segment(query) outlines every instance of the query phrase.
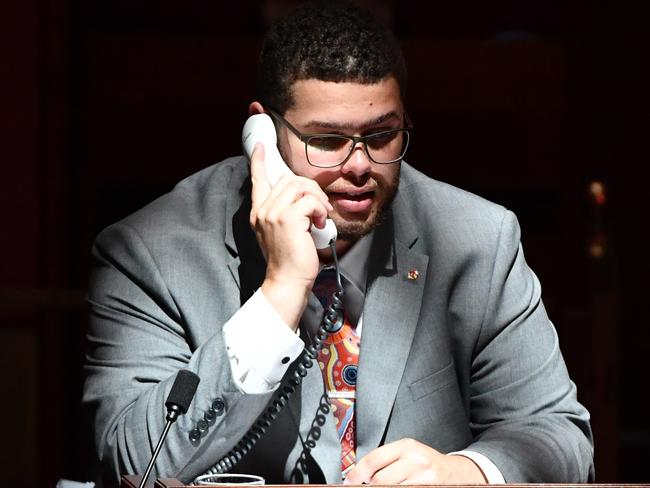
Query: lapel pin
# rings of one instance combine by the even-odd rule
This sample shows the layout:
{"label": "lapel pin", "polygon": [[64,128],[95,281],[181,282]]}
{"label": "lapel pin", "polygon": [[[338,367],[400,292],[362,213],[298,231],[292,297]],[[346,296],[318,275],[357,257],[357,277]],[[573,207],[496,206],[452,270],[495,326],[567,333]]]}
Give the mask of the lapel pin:
{"label": "lapel pin", "polygon": [[419,276],[419,271],[415,268],[410,268],[407,274],[408,279],[411,280],[416,280]]}

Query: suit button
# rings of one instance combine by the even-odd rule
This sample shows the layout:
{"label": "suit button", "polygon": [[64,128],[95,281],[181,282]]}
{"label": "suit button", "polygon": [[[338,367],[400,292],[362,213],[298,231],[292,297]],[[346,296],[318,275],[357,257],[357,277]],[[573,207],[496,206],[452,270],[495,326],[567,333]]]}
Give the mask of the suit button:
{"label": "suit button", "polygon": [[191,430],[189,434],[189,438],[191,442],[196,443],[200,439],[201,435],[200,430],[199,432],[198,428],[194,428],[196,429]]}
{"label": "suit button", "polygon": [[210,423],[214,422],[217,416],[216,412],[211,408],[205,412],[204,416],[205,422],[206,420],[209,424]]}
{"label": "suit button", "polygon": [[198,429],[200,433],[205,433],[208,429],[208,423],[206,422],[207,421],[202,419],[197,422],[197,429]]}
{"label": "suit button", "polygon": [[212,403],[212,409],[215,413],[215,414],[219,416],[223,414],[225,410],[226,406],[225,401],[221,398],[216,398]]}

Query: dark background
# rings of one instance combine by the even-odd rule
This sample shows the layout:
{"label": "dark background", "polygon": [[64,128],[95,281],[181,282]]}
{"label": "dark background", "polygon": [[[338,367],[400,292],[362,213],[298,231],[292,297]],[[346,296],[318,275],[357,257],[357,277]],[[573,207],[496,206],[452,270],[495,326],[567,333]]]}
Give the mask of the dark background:
{"label": "dark background", "polygon": [[[4,4],[0,22],[2,54],[2,257],[0,281],[0,334],[4,433],[0,472],[13,486],[53,485],[58,478],[89,480],[94,466],[79,405],[86,315],[84,299],[92,240],[99,230],[167,190],[183,177],[239,151],[239,134],[253,96],[255,62],[267,23],[292,3],[287,1],[163,0],[26,0]],[[408,2],[364,1],[397,32],[409,64],[407,107],[416,128],[407,160],[429,175],[475,192],[514,209],[520,220],[527,259],[542,281],[545,303],[558,330],[568,368],[579,389],[579,399],[592,411],[598,482],[642,482],[650,480],[645,468],[650,452],[650,420],[646,413],[647,359],[650,353],[646,306],[648,286],[647,179],[641,175],[648,162],[648,35],[642,15],[623,2],[552,1],[452,2]],[[592,181],[604,184],[604,201],[590,194]]]}

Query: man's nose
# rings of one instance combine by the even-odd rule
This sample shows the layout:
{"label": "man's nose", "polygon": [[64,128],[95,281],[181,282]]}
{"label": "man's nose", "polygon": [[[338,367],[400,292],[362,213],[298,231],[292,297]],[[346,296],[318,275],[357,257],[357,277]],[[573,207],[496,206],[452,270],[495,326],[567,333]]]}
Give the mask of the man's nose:
{"label": "man's nose", "polygon": [[362,176],[370,172],[372,168],[372,162],[368,156],[363,142],[358,142],[355,146],[349,158],[341,167],[341,172],[345,174],[353,174],[357,176]]}

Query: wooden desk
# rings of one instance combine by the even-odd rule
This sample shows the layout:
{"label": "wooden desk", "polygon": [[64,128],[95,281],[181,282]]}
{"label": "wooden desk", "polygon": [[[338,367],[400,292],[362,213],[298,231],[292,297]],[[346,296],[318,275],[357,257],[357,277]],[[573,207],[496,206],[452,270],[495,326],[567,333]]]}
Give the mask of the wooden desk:
{"label": "wooden desk", "polygon": [[[615,488],[650,487],[650,484],[569,484],[532,483],[530,484],[511,484],[499,485],[508,488]],[[189,488],[177,479],[170,478],[158,478],[154,484],[154,488]],[[121,488],[137,488],[142,477],[138,475],[126,475],[122,477]],[[438,484],[436,485],[416,485],[420,488],[466,488],[480,486],[484,485],[468,485],[458,484],[448,485]],[[302,485],[311,488],[330,488],[333,486],[344,486],[342,485]],[[345,485],[345,488],[368,488],[368,485]],[[279,488],[296,488],[297,485],[269,485]],[[395,488],[395,485],[373,485],[373,488]]]}

